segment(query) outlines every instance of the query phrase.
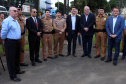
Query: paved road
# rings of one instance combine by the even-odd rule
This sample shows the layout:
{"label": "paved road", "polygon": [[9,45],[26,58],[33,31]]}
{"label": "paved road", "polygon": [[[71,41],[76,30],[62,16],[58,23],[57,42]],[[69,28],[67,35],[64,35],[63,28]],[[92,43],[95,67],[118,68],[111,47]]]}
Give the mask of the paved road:
{"label": "paved road", "polygon": [[[106,63],[102,61],[100,61],[100,58],[96,59],[92,58],[90,59],[87,57],[81,58],[82,52],[82,47],[77,46],[77,57],[70,56],[68,57],[60,57],[57,59],[48,59],[48,61],[41,64],[36,63],[38,64],[35,67],[31,66],[31,64],[29,60],[29,53],[27,50],[25,53],[25,62],[26,62],[30,65],[27,67],[21,67],[21,69],[26,71],[26,73],[21,75],[18,75],[18,77],[22,79],[22,81],[18,83],[16,83],[10,80],[9,77],[6,65],[5,57],[3,55],[2,57],[6,69],[5,73],[3,70],[0,63],[0,73],[1,71],[0,80],[0,84],[126,84],[126,60],[122,61],[119,56],[118,66],[113,66],[112,63]],[[67,47],[68,46],[64,45],[63,53],[67,54]],[[92,56],[95,56],[95,48],[92,48]],[[42,59],[42,55],[41,57],[42,52],[40,52],[40,59]]]}

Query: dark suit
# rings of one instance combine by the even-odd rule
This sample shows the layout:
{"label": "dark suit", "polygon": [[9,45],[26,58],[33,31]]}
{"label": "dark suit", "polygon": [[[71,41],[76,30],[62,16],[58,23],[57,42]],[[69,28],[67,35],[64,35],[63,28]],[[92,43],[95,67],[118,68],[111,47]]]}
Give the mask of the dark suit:
{"label": "dark suit", "polygon": [[[120,42],[122,38],[122,32],[124,29],[125,25],[125,21],[123,17],[119,16],[117,18],[114,29],[114,33],[113,30],[113,16],[109,17],[108,16],[106,23],[106,27],[108,42],[108,58],[109,60],[112,59],[112,49],[115,45],[115,52],[114,59],[113,60],[117,61],[119,55],[120,49]],[[111,34],[115,34],[116,36],[116,38],[114,38],[110,37]]]}
{"label": "dark suit", "polygon": [[[84,13],[83,15],[82,13],[80,22],[81,30],[82,37],[83,43],[83,53],[86,54],[91,54],[92,40],[93,34],[93,30],[94,32],[93,26],[95,22],[95,15],[91,13],[89,13],[87,20],[86,22],[86,17]],[[87,31],[87,32],[83,29],[86,27],[90,29]],[[87,45],[88,45],[88,46],[87,47]]]}
{"label": "dark suit", "polygon": [[[42,32],[42,28],[41,21],[38,17],[37,20],[37,28],[34,21],[32,17],[31,17],[26,20],[26,24],[28,31],[28,37],[29,43],[30,55],[30,59],[32,62],[36,60],[38,60],[39,56],[39,52],[40,42],[40,36],[37,36],[37,32]],[[35,58],[34,56],[35,53]]]}
{"label": "dark suit", "polygon": [[72,19],[70,14],[68,17],[67,15],[67,21],[66,19],[67,26],[66,31],[68,34],[68,54],[72,53],[71,52],[71,42],[73,38],[73,54],[75,54],[76,45],[76,41],[78,32],[80,32],[80,17],[76,15],[75,29],[76,30],[72,30]]}

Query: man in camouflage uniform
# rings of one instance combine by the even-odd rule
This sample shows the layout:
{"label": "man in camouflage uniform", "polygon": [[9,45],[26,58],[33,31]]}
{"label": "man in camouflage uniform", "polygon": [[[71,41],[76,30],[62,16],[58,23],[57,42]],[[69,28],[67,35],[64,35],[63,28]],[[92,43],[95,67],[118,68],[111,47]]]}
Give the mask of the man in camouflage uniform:
{"label": "man in camouflage uniform", "polygon": [[[54,55],[56,59],[58,56],[58,55],[64,57],[64,55],[62,53],[63,45],[65,38],[65,34],[66,24],[66,20],[65,19],[61,17],[61,11],[57,11],[56,14],[57,18],[56,16],[56,19],[54,19],[53,24],[54,30],[55,28],[54,41]],[[59,44],[59,53],[57,52],[58,42]]]}
{"label": "man in camouflage uniform", "polygon": [[[46,9],[45,12],[45,17],[42,19],[41,20],[43,26],[43,30],[42,33],[43,31],[42,38],[42,50],[43,60],[46,61],[47,61],[47,58],[53,59],[52,54],[52,42],[53,38],[52,31],[52,19],[50,17],[50,10]],[[47,43],[48,45],[48,55],[47,57],[46,53]]]}
{"label": "man in camouflage uniform", "polygon": [[25,39],[25,30],[24,29],[25,23],[24,18],[25,20],[25,16],[21,15],[22,11],[22,10],[21,6],[19,6],[17,7],[18,13],[18,17],[16,18],[19,24],[20,24],[21,32],[20,46],[20,66],[28,66],[28,64],[24,63],[24,53]]}
{"label": "man in camouflage uniform", "polygon": [[[126,22],[125,24],[125,28],[123,32],[123,33],[122,46],[123,55],[122,55],[121,59],[124,60],[126,56]],[[124,17],[126,21],[126,14]]]}
{"label": "man in camouflage uniform", "polygon": [[96,56],[93,58],[99,58],[100,56],[100,50],[101,52],[101,61],[104,61],[105,60],[106,52],[106,47],[107,37],[107,33],[105,27],[106,22],[107,18],[108,17],[104,14],[104,10],[101,6],[98,10],[99,13],[96,17],[95,23],[96,22],[95,28],[96,42]]}
{"label": "man in camouflage uniform", "polygon": [[[4,19],[4,14],[1,13],[0,16],[0,33],[2,29],[2,23]],[[5,57],[5,50],[4,45],[4,41],[3,38],[2,40],[0,36],[0,43],[2,44],[3,54]]]}

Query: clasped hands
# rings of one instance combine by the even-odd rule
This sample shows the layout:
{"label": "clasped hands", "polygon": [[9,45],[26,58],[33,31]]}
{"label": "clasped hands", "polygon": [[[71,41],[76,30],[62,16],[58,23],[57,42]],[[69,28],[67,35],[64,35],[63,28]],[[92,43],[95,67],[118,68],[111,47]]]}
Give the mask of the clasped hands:
{"label": "clasped hands", "polygon": [[110,37],[115,38],[116,38],[116,35],[114,34],[115,35],[111,34]]}
{"label": "clasped hands", "polygon": [[89,29],[89,28],[85,27],[84,29],[87,33]]}

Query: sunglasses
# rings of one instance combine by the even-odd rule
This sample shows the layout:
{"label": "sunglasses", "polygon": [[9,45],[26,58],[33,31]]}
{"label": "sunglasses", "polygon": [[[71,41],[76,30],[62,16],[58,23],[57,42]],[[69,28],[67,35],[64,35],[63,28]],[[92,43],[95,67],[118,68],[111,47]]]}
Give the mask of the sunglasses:
{"label": "sunglasses", "polygon": [[38,13],[35,11],[33,11],[33,13]]}
{"label": "sunglasses", "polygon": [[17,10],[13,10],[11,11],[18,12]]}

